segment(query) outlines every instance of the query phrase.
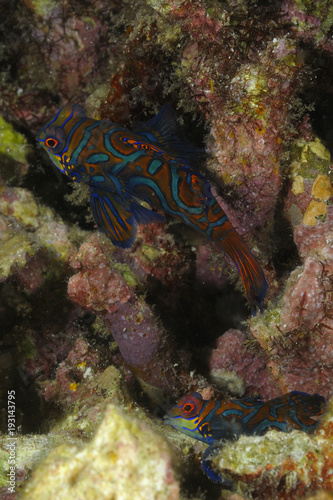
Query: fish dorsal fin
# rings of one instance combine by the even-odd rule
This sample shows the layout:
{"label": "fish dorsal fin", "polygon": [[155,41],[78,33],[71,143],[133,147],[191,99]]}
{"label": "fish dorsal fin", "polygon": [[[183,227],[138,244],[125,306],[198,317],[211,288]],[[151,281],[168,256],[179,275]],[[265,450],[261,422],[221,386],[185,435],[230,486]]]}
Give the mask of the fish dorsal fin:
{"label": "fish dorsal fin", "polygon": [[198,165],[204,161],[205,155],[204,150],[196,148],[184,135],[177,121],[177,116],[171,105],[167,102],[156,116],[145,122],[134,122],[133,127],[133,131],[149,140],[157,145],[176,160],[189,165]]}

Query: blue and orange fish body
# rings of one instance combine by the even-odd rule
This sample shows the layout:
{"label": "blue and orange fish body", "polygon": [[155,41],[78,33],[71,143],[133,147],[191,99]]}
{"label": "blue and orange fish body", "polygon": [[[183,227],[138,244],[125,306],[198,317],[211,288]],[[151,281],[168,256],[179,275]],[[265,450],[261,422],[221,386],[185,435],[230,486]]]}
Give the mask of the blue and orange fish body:
{"label": "blue and orange fish body", "polygon": [[177,405],[170,409],[165,418],[165,422],[171,425],[187,435],[211,445],[205,452],[203,462],[203,468],[206,474],[215,482],[222,482],[226,487],[231,486],[230,481],[223,477],[213,469],[210,463],[215,450],[226,440],[236,440],[241,435],[262,435],[269,430],[274,429],[284,432],[288,432],[292,430],[300,430],[308,433],[316,429],[318,425],[317,418],[323,413],[325,406],[325,398],[317,394],[312,395],[302,392],[295,391],[265,402],[252,398],[237,400],[218,401],[210,400],[206,402],[198,392],[191,393],[181,398]]}
{"label": "blue and orange fish body", "polygon": [[[180,138],[177,124],[169,106],[165,106],[156,117],[137,127],[134,133],[111,122],[94,120],[86,117],[83,109],[77,105],[66,105],[57,114],[38,134],[37,139],[49,155],[56,167],[74,181],[89,184],[91,191],[91,207],[94,218],[99,230],[106,234],[117,247],[128,248],[134,243],[137,224],[163,220],[163,216],[156,211],[165,212],[207,235],[216,245],[227,253],[235,262],[241,275],[247,298],[253,310],[262,304],[267,288],[267,283],[262,269],[244,242],[231,225],[227,216],[212,193],[211,186],[207,179],[193,168],[202,155],[185,140]],[[151,210],[141,203],[146,202]]]}

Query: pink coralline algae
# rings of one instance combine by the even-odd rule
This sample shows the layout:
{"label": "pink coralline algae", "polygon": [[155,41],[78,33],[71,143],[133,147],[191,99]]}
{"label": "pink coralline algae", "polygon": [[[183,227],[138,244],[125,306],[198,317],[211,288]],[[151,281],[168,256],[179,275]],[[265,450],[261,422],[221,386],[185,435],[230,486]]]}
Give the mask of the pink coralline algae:
{"label": "pink coralline algae", "polygon": [[300,224],[295,228],[294,235],[295,242],[301,257],[305,258],[308,256],[312,255],[328,269],[332,272],[333,267],[333,207],[331,205],[324,207],[326,217],[324,221],[320,222],[314,226],[310,227],[304,224]]}
{"label": "pink coralline algae", "polygon": [[[10,77],[1,81],[2,106],[3,112],[14,119],[37,129],[45,121],[51,109],[56,109],[53,103],[59,96],[65,100],[91,95],[102,82],[102,78],[107,78],[108,58],[116,50],[115,45],[110,46],[107,42],[108,36],[107,20],[117,6],[117,2],[96,2],[93,8],[81,4],[79,9],[69,2],[64,3],[22,0],[14,5],[9,2],[5,24],[9,32],[4,56],[20,67],[17,89],[11,85]],[[20,25],[20,35],[13,31],[13,24]],[[30,50],[24,50],[28,44]]]}
{"label": "pink coralline algae", "polygon": [[104,267],[97,267],[77,274],[70,279],[68,287],[68,293],[72,300],[79,303],[88,309],[92,309],[97,312],[103,311],[112,314],[123,304],[134,298],[134,294],[123,278],[116,272]]}
{"label": "pink coralline algae", "polygon": [[331,6],[329,2],[312,2],[292,0],[286,0],[282,2],[281,10],[286,19],[290,21],[293,31],[297,37],[304,41],[308,41],[314,44],[314,46],[328,51],[333,53],[333,44],[330,36],[331,12]]}
{"label": "pink coralline algae", "polygon": [[[79,252],[72,262],[75,269],[81,268],[79,272],[70,278],[68,285],[68,293],[71,300],[99,315],[117,343],[124,360],[143,382],[147,389],[149,385],[160,388],[170,395],[179,392],[179,388],[185,383],[180,378],[180,374],[186,367],[185,360],[181,359],[173,347],[163,326],[152,310],[144,301],[138,292],[140,279],[126,264],[117,263],[114,259],[118,252],[114,252],[113,259],[108,262],[105,256],[105,249],[110,246],[102,241],[96,234],[83,244]],[[151,254],[157,258],[158,250],[146,244],[146,252],[147,258]],[[167,274],[171,275],[167,254],[163,260],[169,270]],[[162,254],[166,251],[161,249]]]}
{"label": "pink coralline algae", "polygon": [[[260,351],[245,347],[245,336],[242,332],[235,330],[229,330],[217,340],[216,348],[212,350],[209,360],[210,373],[215,383],[218,383],[218,378],[225,382],[228,380],[227,372],[235,373],[240,377],[248,391],[252,394],[259,394],[262,398],[266,399],[278,396],[281,392],[278,382],[272,379],[268,365],[269,359],[265,353]],[[242,392],[239,396],[243,396]]]}
{"label": "pink coralline algae", "polygon": [[295,278],[295,284],[290,287],[286,292],[283,298],[283,305],[281,315],[281,321],[282,331],[289,331],[301,328],[309,330],[313,329],[324,317],[324,305],[323,301],[324,295],[324,290],[322,281],[323,277],[323,265],[319,263],[314,259],[310,257],[305,261],[304,270],[297,270],[291,275],[291,279]]}
{"label": "pink coralline algae", "polygon": [[284,210],[293,230],[294,241],[303,264],[291,273],[277,307],[272,307],[262,319],[254,320],[250,329],[270,358],[269,364],[273,378],[279,382],[283,392],[299,389],[309,392],[319,392],[329,398],[332,393],[333,367],[331,360],[332,352],[330,347],[333,342],[333,317],[332,313],[333,273],[332,229],[333,213],[331,202],[333,191],[331,182],[330,155],[321,143],[310,136],[307,140],[301,138],[294,147],[289,169],[290,175],[289,188],[285,199]]}
{"label": "pink coralline algae", "polygon": [[[97,71],[102,67],[102,59],[106,49],[105,47],[107,27],[101,24],[97,19],[87,17],[84,19],[70,18],[63,24],[63,13],[56,8],[54,14],[50,16],[50,19],[38,19],[33,33],[35,38],[39,39],[43,37],[45,28],[51,22],[51,30],[48,31],[47,40],[44,47],[52,66],[52,70],[57,72],[61,77],[60,88],[63,95],[69,98],[73,95],[73,92],[77,92],[88,83],[92,72]],[[60,44],[56,42],[63,37],[63,43]]]}
{"label": "pink coralline algae", "polygon": [[277,381],[284,392],[299,389],[308,392],[319,392],[327,397],[331,397],[333,372],[332,357],[333,321],[331,311],[332,279],[323,274],[323,266],[310,258],[305,261],[304,270],[295,270],[290,279],[290,286],[284,296],[281,311],[271,311],[267,313],[265,318],[252,322],[251,331],[268,353],[270,360],[268,364],[272,372],[272,377]]}
{"label": "pink coralline algae", "polygon": [[332,282],[332,276],[325,274],[323,264],[310,257],[305,261],[304,268],[293,272],[289,280],[289,286],[284,296],[280,314],[265,323],[259,321],[251,327],[252,333],[256,336],[263,347],[269,350],[270,366],[273,376],[280,384],[284,392],[301,388],[307,392],[319,392],[328,398],[332,392],[333,365],[331,361],[332,357],[333,323],[331,304],[333,287]]}

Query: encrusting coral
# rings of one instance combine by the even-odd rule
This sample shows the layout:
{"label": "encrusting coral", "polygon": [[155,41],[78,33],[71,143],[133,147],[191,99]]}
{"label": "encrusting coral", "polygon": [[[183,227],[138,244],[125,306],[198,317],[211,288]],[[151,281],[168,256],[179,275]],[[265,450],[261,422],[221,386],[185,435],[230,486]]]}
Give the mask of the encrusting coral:
{"label": "encrusting coral", "polygon": [[[22,435],[17,435],[17,491],[23,486],[25,498],[78,498],[87,487],[91,498],[133,498],[133,484],[144,498],[184,498],[201,493],[211,499],[221,497],[200,475],[200,457],[204,446],[161,426],[170,443],[182,490],[175,478],[168,444],[153,428],[157,421],[143,413],[136,401],[158,414],[187,392],[198,390],[209,398],[259,395],[267,399],[295,390],[322,394],[328,400],[332,397],[333,291],[332,167],[328,143],[316,134],[311,103],[301,104],[309,89],[317,104],[329,99],[326,84],[332,72],[332,6],[326,1],[281,0],[265,6],[263,2],[172,0],[73,2],[8,0],[0,42],[1,69],[0,166],[0,296],[2,404],[6,408],[6,391],[14,388],[17,396],[17,427],[22,426]],[[270,288],[263,313],[251,319],[242,299],[230,284],[236,275],[212,246],[177,223],[155,223],[139,227],[134,247],[127,250],[115,249],[86,219],[87,193],[78,187],[72,195],[66,180],[60,185],[46,158],[36,151],[34,137],[59,107],[70,100],[85,106],[88,116],[110,120],[128,128],[158,111],[167,100],[172,102],[194,143],[205,143],[209,161],[202,171],[212,179],[221,205],[264,268]],[[294,498],[332,489],[332,405],[314,437],[299,433],[246,437],[221,448],[216,464],[234,478],[238,493],[255,498]],[[1,411],[2,459],[6,465],[6,414]],[[13,499],[1,475],[0,496]],[[59,434],[66,442],[59,447]],[[52,454],[38,466],[50,450]],[[30,447],[38,449],[32,457]]]}

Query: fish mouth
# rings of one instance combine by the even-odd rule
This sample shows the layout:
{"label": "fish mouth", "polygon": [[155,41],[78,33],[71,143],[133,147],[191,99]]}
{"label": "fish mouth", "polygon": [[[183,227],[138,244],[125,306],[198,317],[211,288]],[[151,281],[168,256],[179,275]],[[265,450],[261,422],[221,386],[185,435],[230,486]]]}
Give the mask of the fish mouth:
{"label": "fish mouth", "polygon": [[164,418],[164,423],[166,424],[173,425],[173,421],[172,417],[168,414],[166,414],[165,416],[164,414],[163,420]]}

